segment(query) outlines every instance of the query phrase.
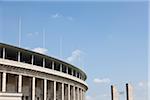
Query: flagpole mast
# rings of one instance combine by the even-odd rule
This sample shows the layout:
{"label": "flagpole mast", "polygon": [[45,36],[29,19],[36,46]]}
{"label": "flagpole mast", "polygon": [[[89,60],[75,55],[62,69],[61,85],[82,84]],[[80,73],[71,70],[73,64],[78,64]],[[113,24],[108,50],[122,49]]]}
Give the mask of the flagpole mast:
{"label": "flagpole mast", "polygon": [[62,60],[62,37],[60,37],[60,57]]}
{"label": "flagpole mast", "polygon": [[45,48],[45,28],[43,28],[43,48]]}
{"label": "flagpole mast", "polygon": [[22,25],[21,21],[21,17],[19,17],[19,42],[18,40],[19,43],[18,44],[20,48],[21,44],[21,30],[22,32],[21,27],[21,23]]}

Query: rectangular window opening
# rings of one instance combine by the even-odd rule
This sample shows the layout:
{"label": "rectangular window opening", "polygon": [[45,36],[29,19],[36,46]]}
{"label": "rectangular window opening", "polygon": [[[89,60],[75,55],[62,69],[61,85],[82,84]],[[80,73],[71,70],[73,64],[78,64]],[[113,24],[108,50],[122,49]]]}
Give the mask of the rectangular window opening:
{"label": "rectangular window opening", "polygon": [[17,51],[9,48],[6,48],[5,51],[6,57],[4,58],[11,60],[18,61],[18,55]]}
{"label": "rectangular window opening", "polygon": [[52,68],[52,61],[48,59],[45,59],[45,68],[53,69]]}
{"label": "rectangular window opening", "polygon": [[43,58],[35,55],[34,58],[34,65],[40,66],[43,67]]}

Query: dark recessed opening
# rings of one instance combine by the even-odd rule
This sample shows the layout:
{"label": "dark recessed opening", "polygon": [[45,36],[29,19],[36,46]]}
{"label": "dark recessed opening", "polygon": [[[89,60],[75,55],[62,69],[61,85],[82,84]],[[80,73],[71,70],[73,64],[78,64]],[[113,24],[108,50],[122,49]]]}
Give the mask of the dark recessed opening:
{"label": "dark recessed opening", "polygon": [[78,71],[77,76],[79,79],[79,73]]}
{"label": "dark recessed opening", "polygon": [[4,57],[3,56],[3,48],[0,48],[0,58]]}
{"label": "dark recessed opening", "polygon": [[62,72],[67,73],[66,68],[66,66],[64,65],[62,65]]}
{"label": "dark recessed opening", "polygon": [[77,71],[73,70],[73,76],[76,76],[76,72]]}
{"label": "dark recessed opening", "polygon": [[34,65],[40,66],[43,67],[43,58],[38,56],[34,56]]}
{"label": "dark recessed opening", "polygon": [[53,69],[52,68],[52,61],[48,59],[45,59],[45,68]]}
{"label": "dark recessed opening", "polygon": [[5,51],[5,58],[11,60],[18,61],[18,55],[17,51],[9,48],[6,48]]}
{"label": "dark recessed opening", "polygon": [[60,64],[55,62],[54,65],[54,70],[60,71]]}
{"label": "dark recessed opening", "polygon": [[68,67],[68,74],[72,75],[72,71],[71,68]]}
{"label": "dark recessed opening", "polygon": [[21,56],[20,59],[21,57],[20,61],[22,62],[31,64],[31,61],[32,55],[28,53],[23,52],[19,55]]}
{"label": "dark recessed opening", "polygon": [[82,74],[80,74],[80,79],[82,79]]}

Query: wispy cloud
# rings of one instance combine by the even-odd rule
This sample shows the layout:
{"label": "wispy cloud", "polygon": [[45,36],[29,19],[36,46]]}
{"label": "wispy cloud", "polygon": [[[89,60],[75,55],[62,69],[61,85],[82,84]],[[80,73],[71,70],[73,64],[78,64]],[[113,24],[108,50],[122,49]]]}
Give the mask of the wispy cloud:
{"label": "wispy cloud", "polygon": [[70,21],[73,21],[75,19],[71,16],[66,16],[60,13],[55,13],[51,15],[51,18],[56,19],[62,18],[66,19]]}
{"label": "wispy cloud", "polygon": [[104,78],[100,79],[101,78],[96,78],[92,81],[95,83],[99,84],[103,84],[110,83],[112,81],[108,78]]}
{"label": "wispy cloud", "polygon": [[32,36],[39,35],[39,32],[31,32],[26,34],[29,36]]}
{"label": "wispy cloud", "polygon": [[53,14],[52,13],[51,18],[59,18],[63,17],[61,14],[57,13]]}
{"label": "wispy cloud", "polygon": [[48,49],[39,47],[35,48],[32,50],[35,52],[37,52],[42,54],[46,54],[48,51]]}
{"label": "wispy cloud", "polygon": [[75,63],[73,62],[79,61],[82,54],[82,51],[78,49],[77,49],[73,51],[70,57],[67,58],[67,62],[68,61],[71,63]]}

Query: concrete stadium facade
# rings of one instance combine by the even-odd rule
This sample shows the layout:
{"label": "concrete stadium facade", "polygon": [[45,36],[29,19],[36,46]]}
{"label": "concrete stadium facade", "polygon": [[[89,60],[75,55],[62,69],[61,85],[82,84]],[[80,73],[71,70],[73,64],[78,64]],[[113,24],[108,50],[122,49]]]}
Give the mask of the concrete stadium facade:
{"label": "concrete stadium facade", "polygon": [[14,46],[2,43],[0,43],[0,100],[85,100],[85,94],[88,88],[88,87],[85,81],[87,77],[85,73],[83,71],[76,67],[70,64],[55,58],[28,50]]}

